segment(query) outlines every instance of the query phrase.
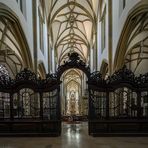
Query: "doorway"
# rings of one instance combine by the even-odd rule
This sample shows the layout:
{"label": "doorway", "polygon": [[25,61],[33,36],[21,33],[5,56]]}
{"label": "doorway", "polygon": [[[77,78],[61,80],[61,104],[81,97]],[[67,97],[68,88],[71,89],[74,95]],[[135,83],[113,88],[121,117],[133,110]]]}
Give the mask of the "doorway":
{"label": "doorway", "polygon": [[62,84],[61,85],[61,90],[60,94],[61,98],[61,111],[62,121],[69,123],[75,123],[87,121],[88,117],[88,104],[87,83],[86,85],[87,78],[86,74],[82,71],[76,68],[70,68],[63,73],[61,77]]}
{"label": "doorway", "polygon": [[87,77],[85,73],[81,70],[76,68],[71,68],[67,70],[62,74],[61,79],[62,82],[60,87],[60,91],[61,109],[62,125],[67,125],[72,128],[77,127],[77,126],[85,123],[87,124],[88,118],[88,87],[86,81],[87,81]]}

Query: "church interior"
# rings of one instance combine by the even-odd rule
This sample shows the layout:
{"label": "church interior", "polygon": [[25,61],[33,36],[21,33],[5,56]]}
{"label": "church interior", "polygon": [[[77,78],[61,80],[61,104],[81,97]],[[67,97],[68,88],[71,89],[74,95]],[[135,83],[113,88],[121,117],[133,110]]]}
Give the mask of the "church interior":
{"label": "church interior", "polygon": [[148,148],[148,66],[148,0],[0,0],[0,148],[79,148],[83,147],[104,148],[140,148]]}

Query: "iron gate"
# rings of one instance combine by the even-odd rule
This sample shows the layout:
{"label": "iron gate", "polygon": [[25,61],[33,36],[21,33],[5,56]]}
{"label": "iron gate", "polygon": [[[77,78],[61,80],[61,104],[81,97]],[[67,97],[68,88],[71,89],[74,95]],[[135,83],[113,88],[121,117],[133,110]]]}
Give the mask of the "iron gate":
{"label": "iron gate", "polygon": [[37,78],[36,74],[26,69],[24,69],[24,70],[17,74],[15,79],[13,80],[9,77],[4,75],[0,77],[0,128],[0,134],[3,135],[11,134],[18,135],[30,135],[59,136],[61,132],[60,108],[59,91],[59,87],[60,83],[55,75],[46,75],[46,79],[41,80],[40,78]]}
{"label": "iron gate", "polygon": [[113,135],[123,135],[140,134],[146,135],[148,132],[148,73],[141,75],[137,77],[129,70],[124,66],[121,70],[117,71],[111,76],[104,80],[99,72],[90,73],[90,68],[82,61],[77,53],[71,53],[69,57],[68,61],[65,61],[64,65],[59,66],[55,74],[47,74],[45,79],[38,78],[36,74],[32,72],[27,69],[25,69],[16,75],[15,79],[11,79],[8,75],[1,75],[0,78],[0,134],[3,135],[33,135],[42,136],[40,135],[49,136],[59,136],[61,133],[61,122],[60,91],[60,78],[63,72],[71,68],[77,68],[81,70],[86,74],[88,78],[89,104],[89,119],[88,124],[89,134],[94,136]]}
{"label": "iron gate", "polygon": [[88,83],[89,89],[89,134],[94,136],[117,135],[146,135],[148,132],[148,78],[148,74],[141,75],[138,77],[135,76],[133,72],[129,70],[124,66],[123,68],[116,72],[111,76],[107,78],[109,79],[104,80],[99,72],[91,73]]}

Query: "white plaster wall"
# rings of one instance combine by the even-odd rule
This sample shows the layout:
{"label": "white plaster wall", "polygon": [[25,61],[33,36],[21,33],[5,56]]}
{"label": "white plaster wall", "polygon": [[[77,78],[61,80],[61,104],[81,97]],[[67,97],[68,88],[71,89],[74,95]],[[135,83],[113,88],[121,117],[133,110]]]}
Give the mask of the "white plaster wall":
{"label": "white plaster wall", "polygon": [[112,27],[112,43],[113,57],[113,61],[115,56],[116,51],[120,36],[122,31],[127,18],[129,14],[129,13],[134,6],[142,0],[126,0],[126,5],[124,9],[120,15],[119,12],[119,1],[122,1],[120,0],[112,0],[113,4],[112,7],[113,5],[112,14],[113,14],[112,23],[113,24]]}
{"label": "white plaster wall", "polygon": [[0,3],[2,3],[10,8],[18,18],[19,21],[24,32],[26,39],[28,43],[29,49],[31,51],[32,59],[34,58],[33,53],[33,30],[32,26],[33,28],[32,23],[32,0],[26,0],[26,19],[24,16],[21,11],[17,2],[15,1],[17,0],[0,0]]}
{"label": "white plaster wall", "polygon": [[44,64],[46,72],[48,72],[48,64],[51,64],[49,63],[48,62],[48,43],[47,28],[47,21],[45,16],[45,18],[43,30],[44,34],[43,32],[44,35],[43,40],[44,38],[43,42],[44,40],[44,46],[43,44],[44,48],[44,52],[43,54],[40,48],[40,37],[39,22],[39,13],[38,8],[39,4],[38,2],[36,7],[37,9],[37,45],[38,59],[38,64],[42,62]]}
{"label": "white plaster wall", "polygon": [[[127,18],[130,12],[137,3],[138,5],[138,3],[143,0],[126,0],[126,5],[123,11],[120,11],[119,8],[119,2],[123,1],[121,0],[112,0],[112,59],[114,62],[114,59],[117,47],[120,37],[122,31]],[[108,50],[109,46],[108,30],[109,26],[108,21],[108,4],[109,0],[104,0],[103,3],[102,10],[100,10],[99,9],[99,14],[101,11],[101,15],[102,14],[106,5],[106,44],[105,48],[102,53],[101,44],[101,24],[100,19],[102,18],[98,18],[98,22],[97,27],[98,25],[97,31],[97,35],[98,53],[98,69],[99,71],[102,63],[102,62],[104,59],[108,61]]]}
{"label": "white plaster wall", "polygon": [[51,63],[48,63],[48,38],[47,33],[48,35],[47,26],[47,17],[45,16],[43,28],[43,33],[44,31],[43,35],[45,36],[43,36],[44,46],[43,44],[44,48],[44,52],[43,54],[40,48],[40,37],[39,22],[39,10],[38,12],[39,1],[37,1],[37,7],[36,5],[37,13],[37,44],[38,58],[38,64],[42,62],[44,64],[46,72],[48,72],[48,65]]}
{"label": "white plaster wall", "polygon": [[[103,3],[102,10],[98,10],[102,12],[100,13],[103,14],[104,11],[106,11],[106,38],[105,47],[102,53],[101,42],[101,18],[98,18],[98,21],[97,28],[98,26],[97,31],[97,40],[98,44],[97,42],[98,46],[98,69],[99,71],[102,63],[102,62],[104,59],[108,61],[107,58],[108,60],[108,0],[104,0]],[[102,14],[101,16],[102,18]]]}
{"label": "white plaster wall", "polygon": [[[34,61],[34,54],[33,49],[34,51],[33,32],[33,21],[32,4],[32,0],[26,0],[26,17],[23,15],[17,2],[15,1],[17,0],[0,0],[0,2],[4,4],[10,8],[16,15],[17,16],[23,30],[27,41],[28,42],[30,53],[31,51],[32,58]],[[45,67],[47,73],[48,70],[48,47],[47,30],[47,21],[45,18],[44,31],[44,53],[43,55],[40,49],[39,40],[39,25],[38,8],[38,0],[37,2],[37,7],[36,5],[37,11],[37,49],[36,49],[38,53],[38,63],[44,62],[43,63]]]}

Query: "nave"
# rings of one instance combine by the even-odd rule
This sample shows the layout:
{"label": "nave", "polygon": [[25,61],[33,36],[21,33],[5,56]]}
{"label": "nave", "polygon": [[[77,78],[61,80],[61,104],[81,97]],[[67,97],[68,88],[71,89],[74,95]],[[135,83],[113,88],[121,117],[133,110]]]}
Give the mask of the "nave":
{"label": "nave", "polygon": [[74,123],[70,124],[66,123],[62,123],[62,133],[60,137],[14,137],[0,138],[0,148],[147,148],[148,142],[148,137],[93,137],[88,135],[88,127],[87,122],[83,122],[81,123]]}

